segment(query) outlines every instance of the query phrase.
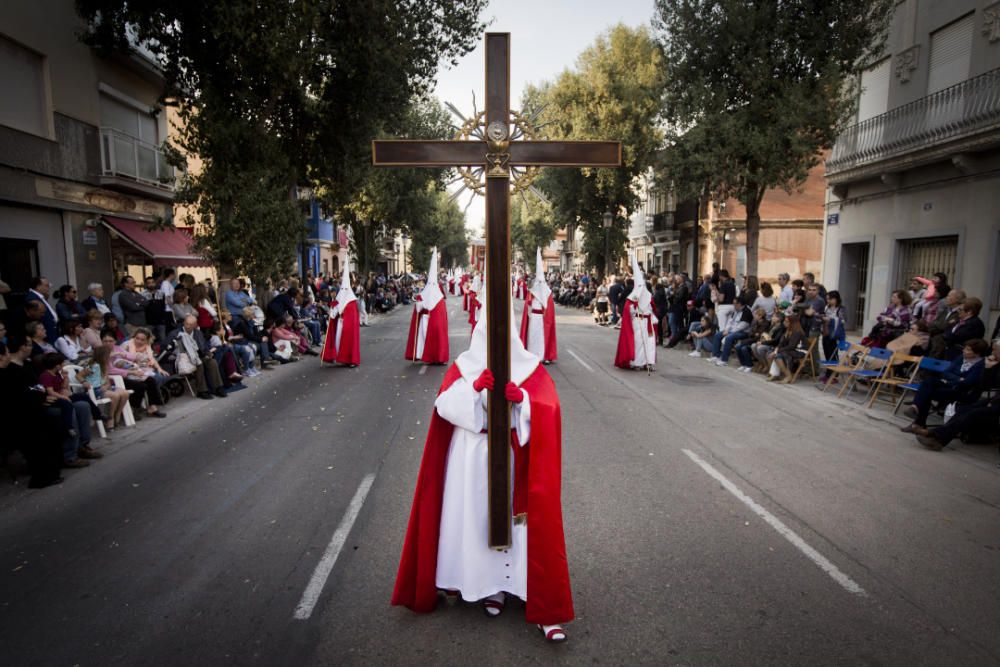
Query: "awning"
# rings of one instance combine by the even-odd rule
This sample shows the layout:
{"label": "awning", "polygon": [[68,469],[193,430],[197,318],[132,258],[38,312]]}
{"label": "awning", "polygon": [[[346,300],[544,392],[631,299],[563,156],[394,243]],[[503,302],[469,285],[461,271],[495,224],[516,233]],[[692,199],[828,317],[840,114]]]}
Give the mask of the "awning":
{"label": "awning", "polygon": [[109,216],[102,216],[102,223],[140,251],[151,258],[154,267],[196,266],[201,267],[212,267],[211,262],[196,254],[193,248],[193,239],[185,232],[173,227],[162,229],[151,228],[147,222]]}

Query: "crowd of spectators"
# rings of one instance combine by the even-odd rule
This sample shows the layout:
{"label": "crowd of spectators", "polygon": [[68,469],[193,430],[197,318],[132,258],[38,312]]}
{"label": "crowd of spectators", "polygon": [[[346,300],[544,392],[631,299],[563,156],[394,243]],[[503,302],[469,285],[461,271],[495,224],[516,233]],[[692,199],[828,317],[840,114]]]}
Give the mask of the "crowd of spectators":
{"label": "crowd of spectators", "polygon": [[[847,318],[841,294],[817,282],[812,272],[795,279],[780,273],[774,285],[749,274],[737,281],[724,269],[713,263],[712,271],[696,282],[683,271],[646,275],[658,324],[656,331],[657,343],[668,349],[685,348],[690,355],[746,374],[759,373],[771,382],[791,383],[801,375],[800,367],[821,386],[838,384],[842,380],[831,369],[858,362],[864,368],[879,368],[887,363],[859,357],[859,350],[884,349],[895,355],[885,377],[899,380],[914,377],[919,387],[907,409],[914,421],[903,430],[916,434],[925,445],[938,449],[955,437],[976,438],[1000,433],[1000,378],[996,369],[1000,355],[1000,321],[988,339],[981,299],[949,285],[946,273],[914,277],[906,289],[892,291],[889,304],[860,338],[852,359],[841,358],[848,345]],[[597,325],[620,329],[623,303],[635,284],[630,276],[611,276],[603,280],[586,274],[552,272],[545,276],[559,304],[591,310]],[[903,356],[947,361],[947,369],[934,372],[900,360]],[[926,426],[931,411],[949,411],[946,425],[933,428]]]}

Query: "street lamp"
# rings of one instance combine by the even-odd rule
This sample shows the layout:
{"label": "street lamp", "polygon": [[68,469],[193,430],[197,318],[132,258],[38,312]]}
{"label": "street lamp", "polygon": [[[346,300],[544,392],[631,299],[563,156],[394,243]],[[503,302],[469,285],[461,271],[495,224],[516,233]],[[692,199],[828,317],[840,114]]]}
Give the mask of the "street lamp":
{"label": "street lamp", "polygon": [[614,214],[608,209],[603,215],[603,226],[605,230],[605,277],[608,275],[610,266],[609,233],[614,220]]}

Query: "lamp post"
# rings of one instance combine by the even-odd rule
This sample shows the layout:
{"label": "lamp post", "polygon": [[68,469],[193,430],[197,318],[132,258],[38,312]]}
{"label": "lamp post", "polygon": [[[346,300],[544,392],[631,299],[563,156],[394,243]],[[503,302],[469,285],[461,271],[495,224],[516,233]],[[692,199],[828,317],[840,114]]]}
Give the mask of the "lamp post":
{"label": "lamp post", "polygon": [[605,230],[605,277],[607,277],[609,273],[610,263],[610,252],[609,233],[615,217],[609,209],[603,215],[603,226]]}

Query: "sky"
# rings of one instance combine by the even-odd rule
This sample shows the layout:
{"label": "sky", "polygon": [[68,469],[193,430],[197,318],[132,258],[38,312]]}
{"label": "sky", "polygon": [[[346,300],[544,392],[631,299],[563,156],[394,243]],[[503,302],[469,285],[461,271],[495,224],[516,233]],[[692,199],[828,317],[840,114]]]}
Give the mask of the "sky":
{"label": "sky", "polygon": [[[511,106],[517,109],[526,85],[554,80],[558,74],[567,69],[573,69],[579,54],[612,26],[619,23],[631,26],[649,25],[653,14],[653,0],[492,0],[481,17],[490,32],[509,32],[511,36]],[[473,90],[478,108],[483,109],[484,61],[482,40],[479,45],[462,59],[456,67],[439,70],[435,94],[442,102],[450,102],[461,111],[471,115]],[[481,233],[485,218],[484,199],[477,195],[466,213],[466,228],[475,233]],[[459,205],[464,208],[470,196],[467,190],[458,199]]]}

